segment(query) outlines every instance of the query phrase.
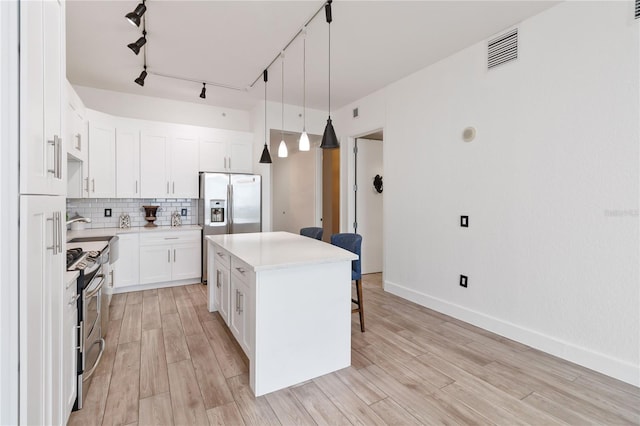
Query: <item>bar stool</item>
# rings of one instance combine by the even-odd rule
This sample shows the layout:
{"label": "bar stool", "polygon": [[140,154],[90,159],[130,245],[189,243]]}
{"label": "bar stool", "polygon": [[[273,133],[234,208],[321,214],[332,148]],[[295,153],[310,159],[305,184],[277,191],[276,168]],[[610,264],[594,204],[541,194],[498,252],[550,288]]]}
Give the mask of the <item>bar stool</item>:
{"label": "bar stool", "polygon": [[323,228],[317,227],[307,227],[300,229],[300,235],[307,237],[313,238],[318,240],[322,240],[323,232]]}
{"label": "bar stool", "polygon": [[358,255],[358,260],[352,261],[351,279],[355,281],[356,287],[356,295],[357,299],[352,299],[352,301],[358,308],[352,309],[352,313],[358,312],[361,328],[361,332],[365,332],[362,291],[361,274],[361,248],[362,238],[360,234],[346,233],[340,233],[331,235],[331,244],[352,252]]}

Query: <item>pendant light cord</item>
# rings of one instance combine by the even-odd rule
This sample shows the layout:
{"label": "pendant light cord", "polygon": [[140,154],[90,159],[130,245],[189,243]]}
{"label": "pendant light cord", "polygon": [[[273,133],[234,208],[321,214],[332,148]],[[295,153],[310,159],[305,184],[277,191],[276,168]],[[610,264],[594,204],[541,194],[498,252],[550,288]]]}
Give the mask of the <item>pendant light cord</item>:
{"label": "pendant light cord", "polygon": [[281,57],[282,66],[281,79],[282,80],[281,85],[282,114],[281,118],[282,122],[281,133],[281,139],[284,140],[284,65],[285,67],[284,58],[284,52],[282,52]]}
{"label": "pendant light cord", "polygon": [[264,124],[265,122],[265,131],[264,129],[265,137],[265,145],[266,147],[267,135],[267,79],[266,75],[267,71],[265,70],[263,75],[265,86],[264,84],[265,100],[265,108],[264,106],[265,119]]}
{"label": "pendant light cord", "polygon": [[329,53],[328,64],[328,84],[328,99],[329,103],[328,108],[329,117],[330,117],[331,109],[331,27],[329,22],[328,29]]}
{"label": "pendant light cord", "polygon": [[306,131],[306,32],[303,36],[303,131]]}

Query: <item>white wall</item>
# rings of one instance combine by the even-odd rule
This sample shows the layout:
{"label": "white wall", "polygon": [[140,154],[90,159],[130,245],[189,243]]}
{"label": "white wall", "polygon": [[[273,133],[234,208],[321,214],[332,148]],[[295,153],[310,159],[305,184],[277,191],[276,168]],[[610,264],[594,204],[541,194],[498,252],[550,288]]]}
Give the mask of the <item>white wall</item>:
{"label": "white wall", "polygon": [[[632,19],[632,2],[565,2],[519,24],[520,59],[487,72],[485,40],[396,83],[358,103],[361,112],[369,116],[369,128],[359,128],[355,120],[341,128],[336,119],[336,129],[344,138],[372,128],[384,127],[385,209],[385,288],[408,299],[636,385],[640,385],[639,162],[640,22]],[[473,143],[462,142],[462,130],[472,124],[479,132]],[[470,228],[459,228],[459,215],[470,215]],[[467,290],[458,285],[459,274],[470,276]],[[342,117],[350,117],[350,106],[340,111]],[[377,111],[368,115],[368,106]]]}
{"label": "white wall", "polygon": [[76,85],[72,85],[86,107],[109,114],[118,116],[156,121],[193,125],[228,130],[252,131],[250,113],[245,111],[199,104],[111,91]]}
{"label": "white wall", "polygon": [[0,55],[2,59],[0,66],[0,141],[0,216],[0,300],[0,365],[0,424],[18,424],[18,419],[18,287],[18,207],[19,185],[18,181],[19,137],[18,56],[18,2],[0,2]]}

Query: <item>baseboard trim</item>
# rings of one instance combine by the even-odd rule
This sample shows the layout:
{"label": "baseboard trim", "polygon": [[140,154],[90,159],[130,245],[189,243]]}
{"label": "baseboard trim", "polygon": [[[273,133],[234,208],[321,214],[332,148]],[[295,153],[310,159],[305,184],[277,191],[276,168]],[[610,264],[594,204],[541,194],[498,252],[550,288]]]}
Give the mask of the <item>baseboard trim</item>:
{"label": "baseboard trim", "polygon": [[175,281],[156,283],[136,285],[131,286],[119,287],[114,287],[112,290],[112,294],[126,293],[136,291],[140,291],[172,287],[180,286],[197,284],[201,284],[199,277],[193,279],[181,280]]}
{"label": "baseboard trim", "polygon": [[640,366],[617,359],[605,354],[600,353],[521,326],[423,293],[418,292],[398,284],[385,280],[384,289],[390,293],[406,299],[418,304],[508,338],[542,351],[625,382],[640,387]]}

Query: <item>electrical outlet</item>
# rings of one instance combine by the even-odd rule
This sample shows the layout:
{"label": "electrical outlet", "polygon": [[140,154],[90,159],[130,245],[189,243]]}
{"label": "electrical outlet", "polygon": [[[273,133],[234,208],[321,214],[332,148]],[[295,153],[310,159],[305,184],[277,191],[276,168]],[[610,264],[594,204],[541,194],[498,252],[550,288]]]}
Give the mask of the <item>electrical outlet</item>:
{"label": "electrical outlet", "polygon": [[187,216],[187,208],[182,208],[181,211],[181,216]]}
{"label": "electrical outlet", "polygon": [[108,208],[104,209],[104,217],[112,217],[112,210],[111,208]]}
{"label": "electrical outlet", "polygon": [[468,227],[469,225],[469,217],[467,216],[460,216],[460,226],[463,227]]}
{"label": "electrical outlet", "polygon": [[468,282],[468,277],[464,275],[460,275],[460,278],[459,285],[465,288],[467,288]]}

